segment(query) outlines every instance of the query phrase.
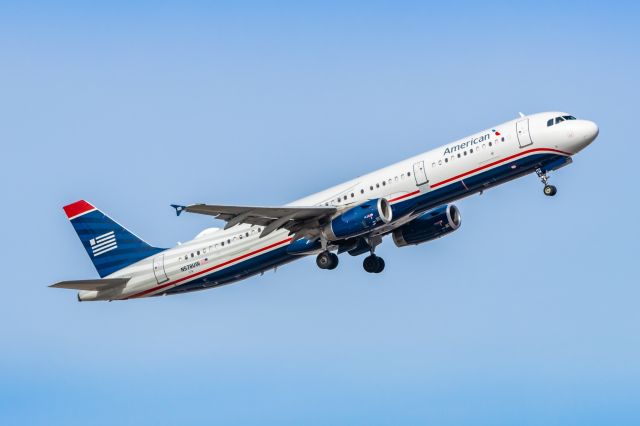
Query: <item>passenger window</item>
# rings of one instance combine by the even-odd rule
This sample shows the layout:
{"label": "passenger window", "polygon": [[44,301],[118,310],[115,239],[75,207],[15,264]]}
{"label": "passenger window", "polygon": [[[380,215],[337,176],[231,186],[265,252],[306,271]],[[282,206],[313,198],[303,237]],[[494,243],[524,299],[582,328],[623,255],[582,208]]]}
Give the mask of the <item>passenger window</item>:
{"label": "passenger window", "polygon": [[448,161],[448,158],[445,158],[445,163],[449,162]]}
{"label": "passenger window", "polygon": [[351,198],[354,198],[354,193],[349,194],[351,195]]}
{"label": "passenger window", "polygon": [[194,257],[194,253],[193,253],[190,254],[192,259]]}
{"label": "passenger window", "polygon": [[370,186],[370,190],[372,191],[373,190],[373,186]]}
{"label": "passenger window", "polygon": [[491,147],[492,146],[492,142],[491,141],[487,144]]}
{"label": "passenger window", "polygon": [[382,181],[382,185],[385,186],[386,186],[386,181]]}
{"label": "passenger window", "polygon": [[246,232],[245,236],[248,237],[249,237],[249,232]]}
{"label": "passenger window", "polygon": [[222,248],[223,247],[224,247],[225,244],[223,240],[221,243]]}
{"label": "passenger window", "polygon": [[376,188],[379,188],[380,187],[379,183],[376,183]]}
{"label": "passenger window", "polygon": [[473,152],[473,149],[470,149],[470,154],[474,153]]}
{"label": "passenger window", "polygon": [[434,161],[432,164],[432,167],[435,167],[436,165],[436,164]]}
{"label": "passenger window", "polygon": [[465,157],[467,155],[467,151],[464,151],[463,154]]}
{"label": "passenger window", "polygon": [[554,119],[551,119],[547,121],[547,126],[549,127],[553,125],[554,123]]}
{"label": "passenger window", "polygon": [[200,255],[200,251],[198,249],[197,253],[198,257]]}
{"label": "passenger window", "polygon": [[555,120],[555,124],[557,124],[565,120],[561,117],[556,117]]}
{"label": "passenger window", "polygon": [[364,194],[365,190],[364,192],[364,189],[362,189],[360,190],[361,194]]}
{"label": "passenger window", "polygon": [[442,160],[439,160],[438,163],[439,166],[443,165],[442,164]]}
{"label": "passenger window", "polygon": [[411,176],[411,172],[407,172],[407,176]]}
{"label": "passenger window", "polygon": [[457,157],[460,158],[461,156],[460,152],[459,154],[458,152]]}

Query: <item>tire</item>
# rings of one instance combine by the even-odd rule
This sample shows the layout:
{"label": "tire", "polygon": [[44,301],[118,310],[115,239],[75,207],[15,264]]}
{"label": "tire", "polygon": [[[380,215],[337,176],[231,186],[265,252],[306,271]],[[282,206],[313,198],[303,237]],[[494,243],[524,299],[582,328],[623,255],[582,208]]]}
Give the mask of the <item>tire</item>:
{"label": "tire", "polygon": [[377,257],[377,261],[378,265],[377,270],[376,268],[375,273],[380,273],[384,270],[385,266],[385,262],[383,258],[379,257]]}
{"label": "tire", "polygon": [[363,262],[363,267],[367,273],[376,273],[379,267],[380,261],[379,263],[378,257],[374,255],[370,255],[365,258]]}
{"label": "tire", "polygon": [[331,260],[331,253],[327,251],[323,252],[322,252],[317,256],[316,261],[317,266],[321,269],[328,269],[331,265],[332,261]]}
{"label": "tire", "polygon": [[546,185],[543,191],[546,196],[552,196],[556,195],[557,191],[557,189],[555,186],[551,185]]}

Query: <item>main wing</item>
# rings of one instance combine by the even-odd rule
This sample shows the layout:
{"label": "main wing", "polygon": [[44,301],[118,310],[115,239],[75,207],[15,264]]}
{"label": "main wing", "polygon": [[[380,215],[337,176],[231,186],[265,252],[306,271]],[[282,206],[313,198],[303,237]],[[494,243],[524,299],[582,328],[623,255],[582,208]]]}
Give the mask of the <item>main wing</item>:
{"label": "main wing", "polygon": [[288,229],[289,233],[294,235],[293,240],[304,237],[317,238],[319,234],[319,230],[338,210],[333,207],[307,207],[289,206],[277,207],[243,206],[213,205],[203,204],[195,204],[187,206],[172,205],[176,210],[176,214],[180,215],[183,211],[213,216],[227,222],[224,230],[241,223],[264,226],[259,237],[263,237],[278,229]]}

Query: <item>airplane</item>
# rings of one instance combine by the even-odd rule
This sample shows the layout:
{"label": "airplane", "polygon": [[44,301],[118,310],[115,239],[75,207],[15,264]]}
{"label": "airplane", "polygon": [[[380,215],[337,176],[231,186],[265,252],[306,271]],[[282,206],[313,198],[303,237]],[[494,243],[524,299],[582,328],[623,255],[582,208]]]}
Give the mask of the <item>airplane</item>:
{"label": "airplane", "polygon": [[65,206],[64,210],[101,278],[58,282],[49,287],[78,290],[77,301],[109,301],[178,294],[225,285],[256,275],[309,255],[316,255],[317,267],[332,271],[338,266],[340,253],[355,256],[367,254],[362,264],[367,273],[381,273],[385,267],[385,261],[374,253],[376,248],[388,234],[397,247],[417,245],[442,237],[461,227],[461,213],[452,202],[535,172],[543,185],[543,195],[554,196],[558,190],[549,181],[549,173],[572,163],[573,156],[594,141],[600,132],[596,123],[561,112],[543,112],[514,119],[282,206],[275,207],[207,204],[172,205],[178,216],[184,212],[211,216],[226,222],[223,228],[207,228],[190,241],[168,249],[151,246],[88,202],[83,200]]}

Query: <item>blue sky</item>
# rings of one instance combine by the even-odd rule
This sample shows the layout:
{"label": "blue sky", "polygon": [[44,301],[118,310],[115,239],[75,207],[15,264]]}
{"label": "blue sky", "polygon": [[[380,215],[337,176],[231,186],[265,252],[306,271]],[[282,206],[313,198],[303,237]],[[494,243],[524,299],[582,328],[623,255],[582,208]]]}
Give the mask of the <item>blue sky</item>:
{"label": "blue sky", "polygon": [[[229,4],[200,2],[4,3],[0,4],[0,139],[2,143],[2,243],[3,296],[0,300],[0,424],[216,424],[263,425],[267,424],[630,425],[640,424],[640,352],[637,263],[639,194],[633,178],[638,156],[637,131],[639,8],[634,2],[535,2],[425,4],[409,2]],[[428,245],[398,249],[388,240],[378,249],[388,265],[383,275],[364,274],[360,258],[343,257],[338,270],[317,270],[312,257],[235,285],[189,295],[116,303],[76,303],[74,293],[46,288],[58,280],[98,277],[60,207],[84,197],[153,244],[166,247],[193,237],[204,227],[220,225],[209,218],[185,215],[177,219],[168,204],[199,202],[278,205],[517,116],[545,110],[564,110],[599,123],[600,138],[551,179],[560,191],[554,199],[543,197],[541,185],[533,175],[458,203],[464,220],[460,231]]]}

